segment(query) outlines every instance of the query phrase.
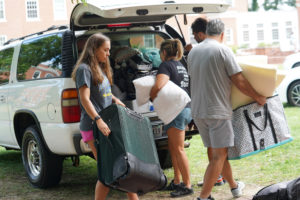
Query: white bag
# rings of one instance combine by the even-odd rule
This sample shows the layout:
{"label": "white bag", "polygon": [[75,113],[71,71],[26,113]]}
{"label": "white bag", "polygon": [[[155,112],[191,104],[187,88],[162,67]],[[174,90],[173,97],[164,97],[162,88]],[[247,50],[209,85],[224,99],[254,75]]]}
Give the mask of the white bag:
{"label": "white bag", "polygon": [[181,88],[171,81],[167,81],[169,82],[158,92],[157,96],[154,100],[153,103],[154,109],[156,112],[158,116],[165,124],[169,124],[185,107],[191,100],[188,94]]}

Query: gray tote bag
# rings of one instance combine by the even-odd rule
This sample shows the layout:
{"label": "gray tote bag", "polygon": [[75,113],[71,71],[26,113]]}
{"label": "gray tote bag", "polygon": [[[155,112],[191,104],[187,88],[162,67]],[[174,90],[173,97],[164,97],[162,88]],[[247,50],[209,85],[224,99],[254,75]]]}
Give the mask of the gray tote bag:
{"label": "gray tote bag", "polygon": [[276,95],[271,97],[267,98],[267,103],[263,106],[261,106],[256,103],[252,103],[242,106],[238,108],[233,111],[233,116],[232,121],[234,133],[234,146],[228,148],[228,159],[232,160],[236,159],[240,159],[269,149],[286,143],[292,141],[292,137],[291,137],[284,112],[283,106],[278,95]]}

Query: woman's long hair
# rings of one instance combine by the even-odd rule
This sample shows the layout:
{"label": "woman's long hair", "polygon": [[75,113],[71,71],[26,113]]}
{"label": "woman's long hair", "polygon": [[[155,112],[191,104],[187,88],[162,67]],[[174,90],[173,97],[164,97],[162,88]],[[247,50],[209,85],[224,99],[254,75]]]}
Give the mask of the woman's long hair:
{"label": "woman's long hair", "polygon": [[175,57],[175,60],[180,60],[182,58],[183,54],[183,47],[181,41],[178,39],[168,39],[161,43],[160,51],[161,51],[165,50],[166,54],[166,58],[168,61],[168,58],[173,57]]}
{"label": "woman's long hair", "polygon": [[89,37],[84,46],[82,53],[77,61],[74,69],[72,73],[72,77],[75,82],[76,77],[76,73],[78,68],[81,63],[86,63],[90,67],[92,75],[92,81],[94,85],[96,85],[102,82],[104,78],[102,72],[104,72],[108,79],[111,85],[112,85],[112,72],[109,60],[109,58],[108,57],[105,63],[99,63],[97,59],[96,52],[98,48],[102,46],[105,41],[110,41],[110,39],[106,36],[101,33],[95,33]]}

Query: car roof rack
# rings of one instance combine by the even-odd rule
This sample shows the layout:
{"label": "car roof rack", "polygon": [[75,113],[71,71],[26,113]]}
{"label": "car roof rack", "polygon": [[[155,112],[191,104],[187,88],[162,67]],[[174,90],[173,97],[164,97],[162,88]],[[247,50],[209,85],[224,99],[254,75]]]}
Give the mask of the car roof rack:
{"label": "car roof rack", "polygon": [[5,42],[3,45],[6,45],[14,41],[21,40],[23,40],[28,37],[35,35],[40,35],[46,32],[54,30],[61,30],[66,29],[69,27],[66,25],[56,26],[54,25],[50,27],[45,30],[41,31],[31,34],[18,38],[13,38]]}

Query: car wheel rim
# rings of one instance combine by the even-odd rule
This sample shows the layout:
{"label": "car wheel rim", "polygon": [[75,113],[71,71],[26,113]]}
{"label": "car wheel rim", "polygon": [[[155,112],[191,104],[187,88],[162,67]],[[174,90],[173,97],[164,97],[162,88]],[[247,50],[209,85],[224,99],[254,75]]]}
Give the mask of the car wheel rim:
{"label": "car wheel rim", "polygon": [[292,100],[295,104],[300,106],[300,85],[296,85],[292,90],[291,94],[291,98]]}
{"label": "car wheel rim", "polygon": [[34,176],[38,176],[40,173],[41,168],[40,165],[41,155],[40,157],[39,149],[36,142],[33,140],[31,140],[28,145],[27,155],[28,163],[31,172]]}

